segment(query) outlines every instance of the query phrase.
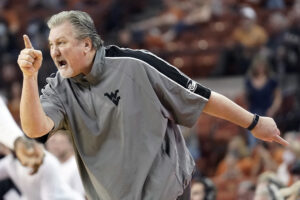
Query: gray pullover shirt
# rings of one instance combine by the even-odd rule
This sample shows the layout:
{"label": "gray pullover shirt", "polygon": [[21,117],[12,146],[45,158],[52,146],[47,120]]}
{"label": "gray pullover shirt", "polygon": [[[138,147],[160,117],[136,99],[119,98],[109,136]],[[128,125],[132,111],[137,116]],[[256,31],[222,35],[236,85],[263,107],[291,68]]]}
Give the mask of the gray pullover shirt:
{"label": "gray pullover shirt", "polygon": [[40,98],[45,113],[54,121],[55,125],[49,136],[59,129],[69,130],[73,140],[78,165],[88,199],[99,200],[173,200],[183,193],[184,189],[190,181],[194,166],[194,162],[186,146],[178,125],[190,127],[195,123],[209,98],[211,91],[190,79],[170,64],[147,51],[120,48],[116,46],[98,48],[91,71],[88,75],[81,74],[73,78],[63,79],[58,71],[54,77],[49,78]]}

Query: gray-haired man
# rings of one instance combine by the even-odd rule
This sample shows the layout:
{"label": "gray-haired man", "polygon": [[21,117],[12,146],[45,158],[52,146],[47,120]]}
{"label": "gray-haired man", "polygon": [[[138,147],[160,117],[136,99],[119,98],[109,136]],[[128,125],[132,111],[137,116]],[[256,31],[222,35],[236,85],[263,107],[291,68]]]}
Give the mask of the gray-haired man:
{"label": "gray-haired man", "polygon": [[25,48],[21,52],[18,59],[18,63],[24,75],[23,89],[21,103],[21,121],[23,129],[29,137],[40,137],[60,129],[66,129],[71,132],[81,176],[89,199],[117,200],[124,199],[132,200],[145,199],[152,199],[173,200],[182,195],[189,184],[194,167],[194,163],[186,147],[178,125],[191,126],[195,123],[202,110],[206,113],[225,119],[246,128],[251,124],[252,132],[256,137],[268,141],[275,141],[283,144],[287,144],[280,136],[275,123],[271,118],[255,116],[237,105],[227,98],[204,87],[190,79],[165,61],[146,51],[125,49],[114,46],[104,47],[100,38],[96,32],[92,19],[85,12],[75,11],[65,11],[51,17],[48,23],[50,28],[49,41],[51,56],[58,69],[56,76],[49,79],[41,97],[38,97],[37,74],[42,62],[42,55],[40,51],[33,49],[28,37],[24,36]]}

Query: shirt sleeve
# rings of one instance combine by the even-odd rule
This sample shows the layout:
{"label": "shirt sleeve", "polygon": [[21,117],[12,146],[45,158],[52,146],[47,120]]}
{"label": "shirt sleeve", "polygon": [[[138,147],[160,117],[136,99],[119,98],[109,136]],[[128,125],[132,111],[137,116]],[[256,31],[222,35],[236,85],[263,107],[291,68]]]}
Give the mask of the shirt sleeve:
{"label": "shirt sleeve", "polygon": [[16,139],[17,138],[23,135],[22,131],[16,123],[8,109],[5,103],[0,96],[0,119],[1,117],[0,126],[0,142],[11,149],[15,148],[14,147],[14,142]]}
{"label": "shirt sleeve", "polygon": [[58,95],[55,90],[53,85],[54,79],[48,79],[47,81],[48,83],[42,91],[42,95],[40,96],[40,100],[44,111],[48,117],[52,119],[54,123],[54,128],[48,133],[51,133],[63,128],[63,124],[65,117],[65,111],[63,105],[60,100]]}
{"label": "shirt sleeve", "polygon": [[177,124],[189,127],[193,126],[197,120],[202,110],[206,104],[211,94],[211,90],[205,87],[193,80],[188,77],[176,68],[162,59],[151,53],[147,51],[141,50],[132,50],[126,49],[124,52],[125,56],[129,56],[134,58],[141,62],[147,74],[147,76],[156,94],[166,111],[167,114],[171,114],[168,117],[172,118]]}

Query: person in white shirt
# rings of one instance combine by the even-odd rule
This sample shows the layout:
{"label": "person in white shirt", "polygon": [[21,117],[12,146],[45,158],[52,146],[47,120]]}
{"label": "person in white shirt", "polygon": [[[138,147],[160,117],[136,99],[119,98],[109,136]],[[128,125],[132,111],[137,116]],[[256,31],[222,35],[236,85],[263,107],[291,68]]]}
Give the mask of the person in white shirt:
{"label": "person in white shirt", "polygon": [[85,194],[85,193],[84,189],[77,166],[71,139],[69,133],[65,131],[61,130],[60,130],[51,136],[48,140],[46,144],[46,147],[49,152],[56,156],[56,158],[60,161],[62,173],[63,174],[62,178],[67,182],[72,189],[80,193],[84,198]]}
{"label": "person in white shirt", "polygon": [[45,150],[43,146],[35,141],[26,138],[12,117],[2,97],[0,95],[0,142],[15,153],[10,154],[0,160],[0,180],[10,178],[18,188],[22,195],[21,200],[81,200],[82,198],[80,194],[72,190],[62,177],[62,173],[59,162],[56,158]]}
{"label": "person in white shirt", "polygon": [[30,140],[24,137],[18,137],[15,142],[15,154],[8,155],[0,161],[0,180],[10,177],[19,189],[22,195],[22,200],[76,200],[83,199],[76,192],[72,190],[62,178],[62,174],[58,160],[52,155],[46,151],[44,149],[42,145],[33,140]]}

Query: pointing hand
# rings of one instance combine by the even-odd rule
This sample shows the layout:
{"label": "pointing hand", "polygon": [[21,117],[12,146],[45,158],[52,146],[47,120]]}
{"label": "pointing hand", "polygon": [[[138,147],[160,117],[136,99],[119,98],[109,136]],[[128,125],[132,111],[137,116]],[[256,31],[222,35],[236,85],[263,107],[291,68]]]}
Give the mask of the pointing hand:
{"label": "pointing hand", "polygon": [[276,124],[272,118],[266,117],[260,117],[258,123],[254,129],[252,130],[252,134],[256,137],[262,140],[270,142],[276,142],[282,145],[287,146],[289,143],[287,141],[280,137],[280,132],[276,125]]}
{"label": "pointing hand", "polygon": [[29,77],[35,75],[37,75],[37,73],[41,66],[43,57],[42,54],[43,53],[39,50],[36,50],[34,49],[28,36],[27,35],[23,35],[23,36],[25,47],[20,53],[18,57],[18,64],[23,73],[23,75]]}

